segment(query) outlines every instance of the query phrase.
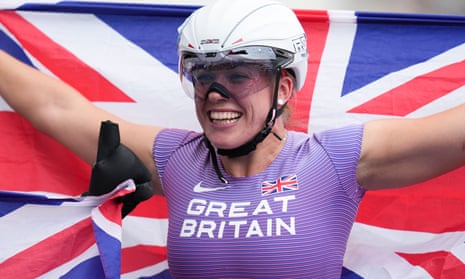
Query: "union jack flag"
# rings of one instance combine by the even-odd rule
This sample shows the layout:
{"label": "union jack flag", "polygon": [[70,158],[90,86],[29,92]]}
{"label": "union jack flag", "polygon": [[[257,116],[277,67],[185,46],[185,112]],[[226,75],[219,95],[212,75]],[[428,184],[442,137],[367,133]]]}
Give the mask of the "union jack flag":
{"label": "union jack flag", "polygon": [[276,180],[270,181],[266,181],[262,182],[261,188],[262,196],[267,196],[273,194],[285,192],[290,191],[298,190],[298,182],[296,174],[291,174],[293,175],[285,175],[281,176]]}
{"label": "union jack flag", "polygon": [[14,192],[0,191],[0,226],[5,229],[0,230],[1,247],[0,254],[0,277],[5,278],[12,278],[16,277],[27,278],[110,278],[115,279],[120,278],[121,248],[121,212],[122,204],[114,200],[135,191],[135,184],[130,180],[122,183],[112,192],[102,196],[74,197],[41,193]]}
{"label": "union jack flag", "polygon": [[[201,130],[194,116],[192,101],[185,97],[178,80],[176,47],[176,29],[196,7],[188,6],[160,5],[149,1],[135,0],[117,4],[104,1],[8,0],[0,3],[0,47],[25,62],[70,84],[98,106],[129,120],[140,123]],[[385,117],[418,117],[445,109],[465,101],[465,16],[366,13],[365,12],[295,10],[307,33],[310,59],[305,87],[290,101],[294,108],[289,128],[309,133],[356,122]],[[465,278],[465,187],[465,177],[463,168],[433,180],[404,189],[370,192],[364,197],[348,243],[343,272],[343,278]],[[40,191],[74,196],[86,191],[91,168],[58,143],[36,130],[0,99],[0,186],[2,190],[34,192]],[[142,203],[123,220],[122,228],[120,277],[125,278],[169,278],[166,251],[167,212],[165,199],[154,196],[150,201]],[[12,234],[0,237],[0,265],[16,255],[4,249],[5,238],[15,247],[18,254],[29,248],[13,242],[21,240]],[[30,211],[16,220],[12,214],[0,214],[1,227],[13,228],[16,221],[27,220],[34,227],[36,216]],[[17,278],[17,272],[5,277],[0,267],[0,278]],[[74,262],[87,262],[75,253]],[[35,247],[40,240],[33,238],[29,247]],[[53,268],[65,270],[70,266],[63,264]],[[92,265],[80,265],[94,270]]]}

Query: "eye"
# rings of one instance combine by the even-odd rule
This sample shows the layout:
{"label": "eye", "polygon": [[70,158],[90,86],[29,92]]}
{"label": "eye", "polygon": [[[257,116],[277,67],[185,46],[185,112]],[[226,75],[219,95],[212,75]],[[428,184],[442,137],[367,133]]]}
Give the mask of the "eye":
{"label": "eye", "polygon": [[211,73],[203,72],[205,73],[194,74],[193,76],[193,80],[195,84],[207,85],[212,83],[216,77]]}
{"label": "eye", "polygon": [[245,73],[241,72],[232,72],[227,75],[227,79],[229,83],[236,84],[238,84],[250,81],[252,79],[251,76]]}

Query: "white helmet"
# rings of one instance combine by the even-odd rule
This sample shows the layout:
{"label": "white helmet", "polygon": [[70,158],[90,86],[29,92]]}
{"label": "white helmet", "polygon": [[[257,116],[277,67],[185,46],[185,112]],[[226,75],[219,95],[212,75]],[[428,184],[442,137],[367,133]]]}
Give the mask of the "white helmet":
{"label": "white helmet", "polygon": [[186,93],[192,97],[193,87],[189,77],[185,72],[187,71],[184,59],[194,57],[213,63],[222,59],[242,59],[259,62],[263,60],[274,62],[278,66],[292,71],[296,79],[295,90],[300,90],[303,86],[306,77],[308,56],[307,52],[305,32],[295,14],[291,9],[278,2],[270,0],[221,0],[196,10],[178,29],[179,36],[178,40],[179,68],[180,78]]}

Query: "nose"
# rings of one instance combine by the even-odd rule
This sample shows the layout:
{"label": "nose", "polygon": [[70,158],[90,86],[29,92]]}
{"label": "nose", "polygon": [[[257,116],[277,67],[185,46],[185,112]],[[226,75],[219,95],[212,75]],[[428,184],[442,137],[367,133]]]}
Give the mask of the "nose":
{"label": "nose", "polygon": [[213,82],[209,87],[207,90],[205,97],[205,99],[208,99],[211,92],[212,93],[218,93],[222,97],[228,99],[232,97],[231,93],[226,87],[219,83],[215,82]]}

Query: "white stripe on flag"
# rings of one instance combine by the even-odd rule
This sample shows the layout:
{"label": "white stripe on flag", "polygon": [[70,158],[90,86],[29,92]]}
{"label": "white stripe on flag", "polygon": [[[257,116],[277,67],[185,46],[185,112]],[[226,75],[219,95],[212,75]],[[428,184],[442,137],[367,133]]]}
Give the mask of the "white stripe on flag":
{"label": "white stripe on flag", "polygon": [[[24,17],[48,36],[95,69],[132,98],[138,103],[114,103],[110,102],[98,103],[97,105],[124,118],[144,124],[150,124],[199,130],[199,125],[194,117],[180,117],[187,115],[195,115],[192,100],[186,97],[182,90],[177,73],[172,71],[142,49],[128,40],[94,15],[83,14],[42,13],[26,12],[20,12]],[[158,117],[163,114],[167,117]]]}
{"label": "white stripe on flag", "polygon": [[315,86],[310,113],[309,129],[308,131],[312,133],[327,129],[341,126],[345,124],[353,123],[354,119],[347,117],[346,111],[340,96],[342,91],[343,83],[345,75],[345,71],[351,52],[353,42],[356,31],[356,18],[353,12],[333,11],[329,11],[330,20],[330,24],[324,51],[323,52]]}
{"label": "white stripe on flag", "polygon": [[99,208],[97,207],[92,210],[92,221],[109,235],[116,239],[121,240],[121,228],[118,224],[114,223],[103,216]]}
{"label": "white stripe on flag", "polygon": [[160,273],[168,269],[168,264],[166,260],[151,266],[144,268],[139,269],[135,271],[123,274],[121,274],[121,279],[129,279],[146,277],[150,277]]}
{"label": "white stripe on flag", "polygon": [[36,279],[39,279],[58,278],[64,274],[68,273],[69,271],[81,263],[89,259],[99,255],[98,246],[94,243],[94,244],[81,254],[68,262],[61,265],[56,268],[51,270]]}
{"label": "white stripe on flag", "polygon": [[123,219],[123,228],[122,247],[125,248],[134,246],[142,244],[145,245],[162,246],[166,246],[167,233],[168,227],[168,219],[158,219],[152,218],[138,217],[129,215]]}
{"label": "white stripe on flag", "polygon": [[[439,251],[447,251],[451,252],[456,246],[462,246],[465,241],[465,232],[453,232],[436,234],[431,233],[397,230],[395,230],[372,226],[360,223],[355,223],[350,236],[344,261],[345,266],[364,277],[371,278],[384,278],[378,277],[382,269],[393,278],[432,278],[423,268],[410,265],[405,259],[396,254],[396,252],[415,254],[420,254]],[[463,253],[461,250],[456,252]]]}
{"label": "white stripe on flag", "polygon": [[0,228],[14,228],[14,231],[4,229],[0,230],[0,237],[2,244],[0,251],[0,262],[27,248],[31,245],[41,241],[54,234],[88,217],[90,212],[91,208],[87,207],[39,205],[30,204],[22,207],[1,218],[0,219]]}
{"label": "white stripe on flag", "polygon": [[[344,97],[344,110],[348,110],[359,104],[369,101],[383,92],[386,92],[411,80],[416,77],[449,65],[453,63],[460,62],[465,59],[465,43],[436,56],[422,63],[418,63],[404,69],[394,72],[371,83],[351,93]],[[446,96],[430,103],[423,107],[411,113],[408,117],[417,117],[439,112],[449,108],[458,103],[463,102],[463,95],[454,97],[457,99],[443,100],[450,97],[448,93]]]}

